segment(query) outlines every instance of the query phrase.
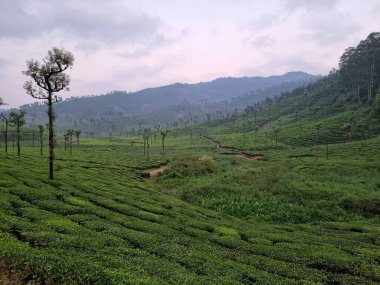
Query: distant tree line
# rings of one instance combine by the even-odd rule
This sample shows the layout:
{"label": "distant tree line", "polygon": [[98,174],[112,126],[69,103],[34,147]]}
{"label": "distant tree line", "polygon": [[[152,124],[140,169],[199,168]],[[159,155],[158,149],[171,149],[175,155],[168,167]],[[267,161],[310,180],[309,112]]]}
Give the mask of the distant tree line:
{"label": "distant tree line", "polygon": [[352,96],[359,102],[365,101],[370,103],[373,99],[374,91],[379,88],[380,78],[380,32],[375,32],[370,34],[367,38],[359,43],[357,47],[348,47],[340,58],[339,67],[339,78],[344,88],[350,91]]}

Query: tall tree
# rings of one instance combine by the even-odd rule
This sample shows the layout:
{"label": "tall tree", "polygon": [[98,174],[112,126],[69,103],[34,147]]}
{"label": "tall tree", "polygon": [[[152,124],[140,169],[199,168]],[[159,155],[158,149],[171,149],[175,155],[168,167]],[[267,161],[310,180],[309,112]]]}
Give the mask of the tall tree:
{"label": "tall tree", "polygon": [[20,129],[25,123],[25,117],[26,111],[24,110],[20,110],[18,111],[14,111],[10,112],[9,117],[9,121],[11,125],[16,127],[17,139],[17,154],[20,155],[20,148],[21,150],[20,143]]}
{"label": "tall tree", "polygon": [[73,129],[68,129],[66,132],[68,147],[69,145],[70,155],[72,154],[72,146],[73,136],[75,132]]}
{"label": "tall tree", "polygon": [[5,151],[7,154],[8,146],[8,131],[9,121],[9,117],[3,114],[0,115],[0,116],[4,122],[5,124],[4,142],[5,146]]}
{"label": "tall tree", "polygon": [[77,148],[79,148],[79,142],[81,131],[82,130],[75,130],[75,134],[76,138]]}
{"label": "tall tree", "polygon": [[160,131],[162,143],[162,153],[164,157],[165,154],[165,139],[168,133],[168,130],[162,130]]}
{"label": "tall tree", "polygon": [[66,133],[62,136],[64,136],[64,149],[66,152],[67,148],[68,140],[69,137],[67,133]]}
{"label": "tall tree", "polygon": [[63,90],[69,90],[70,77],[63,72],[74,65],[74,56],[70,52],[55,47],[48,51],[48,55],[40,62],[32,59],[32,60],[27,61],[27,70],[23,72],[23,74],[32,78],[32,80],[28,81],[24,84],[24,88],[28,94],[37,99],[45,100],[48,106],[48,115],[49,121],[48,125],[49,139],[49,178],[54,180],[54,149],[55,145],[54,134],[54,122],[55,116],[53,108],[53,103],[57,102],[61,99],[57,93]]}

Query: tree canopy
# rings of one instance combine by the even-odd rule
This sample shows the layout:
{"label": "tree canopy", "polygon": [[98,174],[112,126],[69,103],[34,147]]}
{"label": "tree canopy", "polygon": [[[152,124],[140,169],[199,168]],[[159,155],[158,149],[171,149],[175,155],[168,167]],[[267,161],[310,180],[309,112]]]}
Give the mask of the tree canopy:
{"label": "tree canopy", "polygon": [[373,32],[364,40],[359,43],[357,47],[348,47],[340,58],[339,66],[340,70],[340,77],[345,86],[349,88],[353,96],[359,101],[363,101],[362,94],[367,94],[367,101],[373,100],[373,94],[376,89],[380,87],[379,83],[380,79],[380,32]]}
{"label": "tree canopy", "polygon": [[[24,87],[29,95],[37,99],[48,99],[49,93],[56,93],[62,90],[69,90],[68,86],[70,82],[70,77],[63,72],[73,66],[74,58],[73,54],[65,50],[54,47],[52,50],[48,51],[48,55],[42,61],[42,63],[33,59],[27,61],[27,70],[23,72],[23,74],[29,76],[34,80],[25,81]],[[53,101],[58,101],[60,98],[56,95],[54,95]]]}

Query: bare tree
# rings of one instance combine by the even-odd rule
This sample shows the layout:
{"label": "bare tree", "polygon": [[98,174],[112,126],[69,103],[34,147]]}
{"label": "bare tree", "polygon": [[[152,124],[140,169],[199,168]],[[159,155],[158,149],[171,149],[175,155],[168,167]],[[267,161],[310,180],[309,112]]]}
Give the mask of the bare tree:
{"label": "bare tree", "polygon": [[20,129],[25,123],[25,118],[26,111],[24,110],[20,110],[18,111],[14,111],[10,112],[9,117],[9,121],[11,125],[16,127],[17,139],[17,154],[20,155]]}
{"label": "bare tree", "polygon": [[28,94],[37,99],[45,100],[48,106],[48,112],[49,122],[48,126],[49,136],[49,178],[54,180],[54,171],[53,167],[54,161],[54,149],[55,145],[54,134],[54,123],[55,115],[53,109],[53,103],[58,102],[61,98],[56,94],[62,90],[69,90],[70,77],[63,72],[73,66],[74,56],[70,52],[63,50],[65,49],[52,48],[52,50],[48,51],[48,55],[40,62],[32,59],[26,62],[27,66],[27,70],[23,72],[23,74],[32,78],[33,79],[24,83],[24,88]]}

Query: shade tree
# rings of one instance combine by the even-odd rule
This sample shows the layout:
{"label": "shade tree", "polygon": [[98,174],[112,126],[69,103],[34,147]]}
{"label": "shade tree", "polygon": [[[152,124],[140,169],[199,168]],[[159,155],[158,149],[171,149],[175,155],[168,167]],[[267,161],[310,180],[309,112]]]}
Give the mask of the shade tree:
{"label": "shade tree", "polygon": [[73,54],[65,50],[54,47],[48,51],[48,55],[40,61],[39,61],[33,59],[26,61],[27,69],[22,73],[32,79],[27,81],[26,81],[23,87],[30,96],[37,99],[44,100],[48,106],[48,120],[49,164],[49,178],[54,180],[54,156],[55,140],[54,138],[55,134],[54,121],[56,117],[53,108],[53,104],[61,100],[61,98],[57,93],[63,90],[69,91],[70,77],[64,72],[73,66],[74,60]]}
{"label": "shade tree", "polygon": [[25,123],[25,119],[26,111],[24,110],[20,110],[18,111],[11,111],[9,114],[9,123],[16,128],[17,140],[17,153],[19,156],[21,152],[20,139],[21,135],[20,133],[20,129]]}
{"label": "shade tree", "polygon": [[4,141],[5,152],[7,153],[8,149],[8,134],[9,120],[9,116],[2,113],[0,116],[0,117],[4,123],[5,124]]}
{"label": "shade tree", "polygon": [[160,132],[162,144],[162,153],[164,157],[165,154],[165,139],[169,131],[167,130],[161,130]]}

